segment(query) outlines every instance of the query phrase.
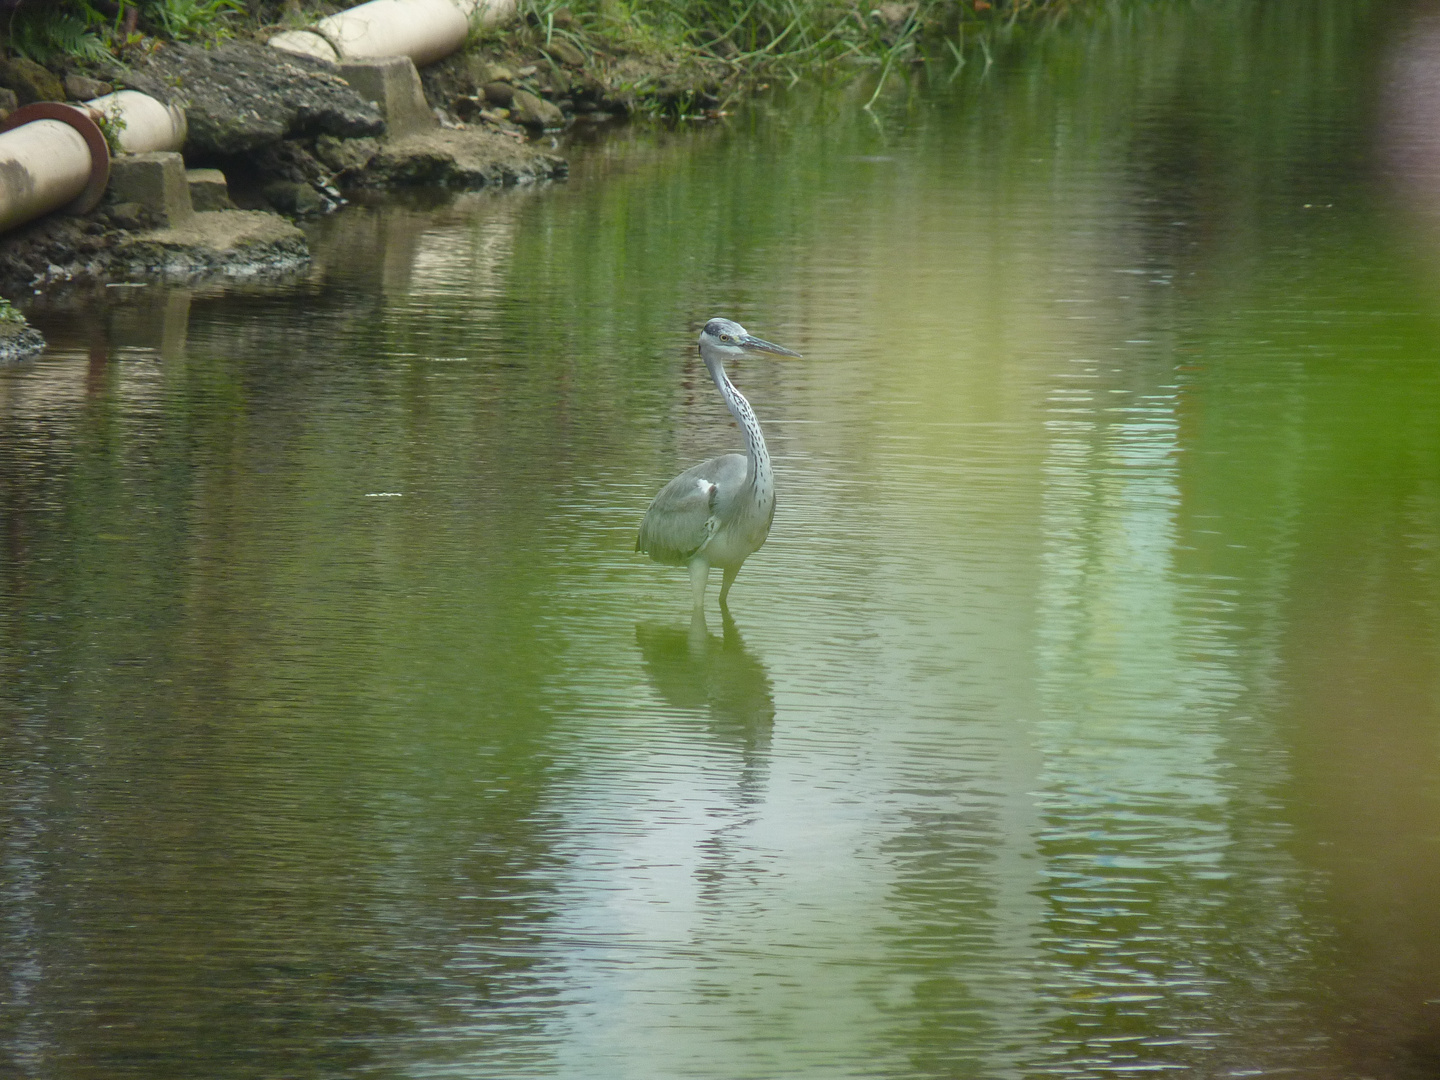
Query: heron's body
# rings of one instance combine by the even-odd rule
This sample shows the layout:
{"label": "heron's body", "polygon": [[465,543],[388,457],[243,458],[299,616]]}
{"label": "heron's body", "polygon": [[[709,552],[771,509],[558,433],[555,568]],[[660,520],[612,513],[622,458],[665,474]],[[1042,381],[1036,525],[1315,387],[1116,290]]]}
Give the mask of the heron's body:
{"label": "heron's body", "polygon": [[750,352],[798,355],[780,347],[753,337],[737,324],[723,319],[711,319],[700,336],[700,355],[746,440],[746,452],[716,456],[679,474],[656,495],[642,519],[635,548],[661,563],[689,566],[696,610],[701,610],[710,567],[719,567],[724,572],[720,597],[722,606],[744,560],[762,546],[768,536],[775,510],[774,476],[763,435],[749,403],[731,383],[723,368],[724,358]]}

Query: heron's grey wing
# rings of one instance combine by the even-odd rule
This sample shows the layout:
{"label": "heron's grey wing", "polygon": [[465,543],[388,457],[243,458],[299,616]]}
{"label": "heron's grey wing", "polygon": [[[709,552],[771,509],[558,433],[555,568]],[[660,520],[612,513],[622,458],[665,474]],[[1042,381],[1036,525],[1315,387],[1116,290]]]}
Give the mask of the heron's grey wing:
{"label": "heron's grey wing", "polygon": [[668,483],[652,501],[641,522],[635,548],[661,563],[684,564],[705,544],[718,526],[717,506],[726,506],[730,494],[745,480],[746,458],[739,454],[726,454],[706,461],[687,470]]}

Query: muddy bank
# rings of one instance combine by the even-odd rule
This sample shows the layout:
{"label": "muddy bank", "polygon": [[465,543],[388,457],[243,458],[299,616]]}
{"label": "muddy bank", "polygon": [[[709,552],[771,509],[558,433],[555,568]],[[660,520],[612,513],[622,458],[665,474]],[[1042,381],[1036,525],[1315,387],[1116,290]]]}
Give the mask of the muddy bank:
{"label": "muddy bank", "polygon": [[287,218],[273,213],[236,210],[198,212],[180,226],[166,226],[131,204],[116,204],[82,217],[59,214],[49,215],[7,234],[0,242],[0,294],[20,300],[68,283],[161,279],[188,280],[212,277],[246,278],[295,271],[307,263],[310,257],[303,232]]}
{"label": "muddy bank", "polygon": [[[338,65],[273,49],[259,40],[235,40],[209,47],[169,42],[126,62],[52,73],[64,96],[75,97],[109,87],[136,89],[185,109],[189,129],[183,152],[186,167],[221,170],[227,184],[200,209],[253,213],[224,219],[201,214],[183,229],[168,228],[142,207],[113,196],[83,217],[50,216],[0,236],[0,294],[20,298],[69,282],[284,273],[307,260],[303,235],[290,221],[334,211],[351,192],[421,186],[461,189],[565,180],[569,165],[554,149],[556,135],[577,126],[604,127],[641,114],[714,115],[738,83],[736,70],[715,57],[628,55],[587,47],[522,28],[459,53],[419,71],[422,97],[403,129],[349,83]],[[3,68],[0,82],[16,80]]]}

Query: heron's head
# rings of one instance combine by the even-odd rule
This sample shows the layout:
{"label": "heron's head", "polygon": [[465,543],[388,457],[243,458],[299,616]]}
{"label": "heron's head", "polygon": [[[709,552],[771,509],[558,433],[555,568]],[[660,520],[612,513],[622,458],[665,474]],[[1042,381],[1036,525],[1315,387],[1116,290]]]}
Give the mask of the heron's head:
{"label": "heron's head", "polygon": [[801,354],[749,334],[740,324],[726,318],[713,318],[706,323],[699,336],[699,343],[702,355],[711,354],[727,359],[740,357],[748,353],[759,353],[795,357]]}

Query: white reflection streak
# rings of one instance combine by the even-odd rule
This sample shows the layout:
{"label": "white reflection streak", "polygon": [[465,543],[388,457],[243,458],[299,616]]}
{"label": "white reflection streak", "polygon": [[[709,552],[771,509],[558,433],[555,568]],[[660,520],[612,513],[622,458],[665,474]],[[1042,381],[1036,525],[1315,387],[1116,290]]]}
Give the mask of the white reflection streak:
{"label": "white reflection streak", "polygon": [[453,292],[463,281],[465,294],[480,297],[499,297],[506,283],[505,274],[513,253],[516,224],[508,217],[482,220],[476,223],[472,232],[456,229],[437,230],[423,234],[418,240],[412,263],[409,290],[413,295]]}
{"label": "white reflection streak", "polygon": [[1206,993],[1203,955],[1176,960],[1176,952],[1131,941],[1114,920],[1156,915],[1159,905],[1181,919],[1202,901],[1195,881],[1223,876],[1222,860],[1230,841],[1222,812],[1228,796],[1221,775],[1219,714],[1235,697],[1235,681],[1214,659],[1214,643],[1196,640],[1207,632],[1186,615],[1183,586],[1174,567],[1178,510],[1176,390],[1168,387],[1138,401],[1115,422],[1095,399],[1107,391],[1089,370],[1095,394],[1069,389],[1052,394],[1042,525],[1044,537],[1038,623],[1042,717],[1035,734],[1044,759],[1041,796],[1052,924],[1047,944],[1058,959],[1049,965],[1050,999],[1116,1003],[1121,1012],[1150,1013],[1166,993]]}
{"label": "white reflection streak", "polygon": [[5,989],[0,1001],[14,1017],[11,1049],[16,1064],[25,1074],[39,1075],[47,1060],[56,1056],[52,1038],[30,1007],[44,987],[47,974],[41,947],[40,914],[45,906],[44,877],[38,853],[44,839],[42,784],[34,774],[35,768],[22,765],[9,775],[13,798],[6,814],[9,835],[0,851],[0,896],[7,963],[0,970],[8,969],[0,984]]}
{"label": "white reflection streak", "polygon": [[[788,1067],[796,1075],[830,1076],[859,1052],[854,1036],[864,1029],[870,1006],[862,995],[847,991],[865,969],[865,947],[855,940],[862,912],[883,907],[883,887],[833,879],[831,835],[847,829],[822,812],[795,805],[735,805],[733,779],[723,758],[708,762],[685,747],[652,748],[631,774],[611,777],[626,797],[603,808],[593,804],[583,830],[589,847],[569,853],[571,899],[549,932],[563,943],[563,964],[571,974],[553,1075],[608,1080],[637,1076],[723,1075],[738,1078],[771,1076]],[[840,971],[831,961],[839,954],[854,958],[857,970]],[[791,793],[793,778],[775,784]]]}

